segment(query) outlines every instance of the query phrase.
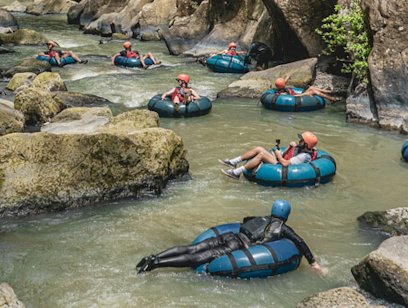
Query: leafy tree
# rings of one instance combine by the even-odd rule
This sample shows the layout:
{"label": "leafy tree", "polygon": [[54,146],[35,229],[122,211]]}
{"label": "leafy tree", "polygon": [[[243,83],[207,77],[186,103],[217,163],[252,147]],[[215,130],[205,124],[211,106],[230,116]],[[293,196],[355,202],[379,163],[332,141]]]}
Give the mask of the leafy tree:
{"label": "leafy tree", "polygon": [[323,39],[327,46],[324,53],[328,55],[333,54],[337,56],[337,60],[342,62],[342,73],[352,73],[357,80],[367,84],[369,71],[367,60],[372,47],[369,40],[368,33],[364,20],[363,12],[360,5],[361,0],[352,0],[350,7],[346,8],[340,5],[335,5],[335,13],[323,19],[321,28],[315,30]]}

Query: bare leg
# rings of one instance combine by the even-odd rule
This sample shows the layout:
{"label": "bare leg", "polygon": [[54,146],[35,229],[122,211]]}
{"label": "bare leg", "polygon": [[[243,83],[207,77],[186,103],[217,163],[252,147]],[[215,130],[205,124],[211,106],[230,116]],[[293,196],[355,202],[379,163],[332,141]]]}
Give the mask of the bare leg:
{"label": "bare leg", "polygon": [[82,62],[82,60],[75,54],[71,51],[66,51],[65,53],[64,51],[63,57],[70,56],[76,61],[78,62]]}
{"label": "bare leg", "polygon": [[[308,96],[317,95],[329,100],[330,101],[334,102],[338,100],[337,99],[333,97],[326,94],[326,90],[325,92],[322,91],[318,88],[314,87],[310,87],[304,92],[303,93],[294,95],[295,96]],[[329,93],[331,93],[330,91]]]}
{"label": "bare leg", "polygon": [[59,54],[57,52],[54,57],[58,65],[61,66],[61,59]]}
{"label": "bare leg", "polygon": [[250,170],[257,167],[261,162],[264,162],[273,164],[277,164],[277,160],[274,154],[270,153],[265,150],[265,151],[259,153],[244,166],[246,170]]}
{"label": "bare leg", "polygon": [[144,56],[140,56],[140,61],[144,69],[148,68],[147,67],[144,61],[145,57]]}
{"label": "bare leg", "polygon": [[178,96],[175,96],[174,100],[173,98],[174,108],[176,112],[180,109],[179,108],[180,101]]}
{"label": "bare leg", "polygon": [[152,53],[150,53],[150,52],[146,54],[145,57],[146,58],[150,58],[153,62],[154,64],[158,64],[157,63]]}

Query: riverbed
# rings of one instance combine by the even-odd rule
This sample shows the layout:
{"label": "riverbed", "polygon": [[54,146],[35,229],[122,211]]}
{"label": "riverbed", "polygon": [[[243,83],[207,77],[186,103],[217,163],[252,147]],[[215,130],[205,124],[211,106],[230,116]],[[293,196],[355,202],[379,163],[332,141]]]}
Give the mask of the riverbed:
{"label": "riverbed", "polygon": [[[405,187],[408,165],[400,161],[400,149],[404,138],[398,134],[360,125],[346,123],[344,102],[311,113],[281,113],[263,109],[258,99],[216,99],[216,94],[239,76],[212,73],[193,59],[170,56],[164,42],[143,42],[132,40],[135,49],[144,52],[150,51],[163,62],[161,66],[145,70],[119,68],[111,65],[110,56],[121,49],[122,42],[114,40],[100,45],[101,37],[82,34],[76,26],[66,25],[66,16],[54,15],[41,17],[17,15],[20,26],[34,29],[59,42],[63,49],[72,50],[90,61],[85,65],[73,65],[55,69],[65,81],[69,90],[99,95],[116,103],[119,111],[145,107],[150,97],[176,86],[175,77],[180,73],[189,73],[192,79],[191,86],[201,94],[214,99],[212,112],[207,116],[185,119],[160,119],[161,126],[173,130],[182,137],[187,150],[191,180],[172,181],[159,197],[140,200],[125,200],[83,209],[3,221],[0,226],[0,281],[7,281],[12,285],[21,300],[30,307],[127,307],[181,307],[249,307],[291,307],[310,294],[327,289],[351,284],[353,280],[350,269],[369,252],[376,248],[383,238],[359,225],[355,218],[368,210],[383,210],[406,205]],[[136,263],[143,257],[174,245],[190,243],[199,233],[214,225],[241,220],[245,216],[268,215],[272,201],[283,197],[292,203],[292,213],[288,222],[306,241],[321,264],[329,270],[327,277],[322,278],[313,273],[304,259],[298,270],[281,276],[247,281],[201,276],[188,269],[162,269],[138,277],[134,269]],[[295,189],[263,187],[243,179],[235,181],[222,175],[217,159],[234,157],[254,146],[272,147],[278,137],[284,145],[296,139],[296,134],[304,130],[314,131],[319,139],[319,147],[332,155],[337,163],[337,173],[332,182],[321,186]],[[2,66],[9,66],[46,48],[47,47],[16,47],[16,54],[0,55]]]}

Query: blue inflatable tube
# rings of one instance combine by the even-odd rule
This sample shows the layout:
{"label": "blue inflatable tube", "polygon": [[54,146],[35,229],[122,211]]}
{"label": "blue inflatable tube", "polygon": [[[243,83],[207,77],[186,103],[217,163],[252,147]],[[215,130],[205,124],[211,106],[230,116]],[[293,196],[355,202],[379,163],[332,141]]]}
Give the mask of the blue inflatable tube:
{"label": "blue inflatable tube", "polygon": [[[312,111],[324,108],[326,104],[325,99],[321,97],[316,95],[310,96],[302,96],[298,97],[291,95],[278,95],[274,89],[270,89],[263,93],[261,100],[262,105],[267,109],[290,112],[303,111]],[[303,93],[304,90],[300,88],[291,88],[298,94]]]}
{"label": "blue inflatable tube", "polygon": [[[115,66],[132,67],[130,68],[138,67],[142,67],[142,65],[140,59],[141,58],[128,58],[121,56],[117,56],[114,61]],[[153,64],[153,60],[149,58],[146,58],[144,61],[146,66],[149,66]]]}
{"label": "blue inflatable tube", "polygon": [[406,140],[403,145],[401,150],[402,154],[402,158],[406,161],[408,162],[408,140]]}
{"label": "blue inflatable tube", "polygon": [[[298,187],[324,184],[330,182],[336,172],[336,164],[334,158],[324,151],[318,150],[316,159],[309,163],[305,163],[297,165],[289,165],[288,167],[284,167],[280,164],[275,165],[267,163],[263,163],[257,171],[251,170],[244,172],[245,177],[249,180],[265,186],[277,186]],[[285,148],[281,148],[282,152],[286,149]]]}
{"label": "blue inflatable tube", "polygon": [[[247,279],[254,278],[264,278],[270,276],[281,274],[294,270],[299,267],[302,256],[300,252],[294,244],[294,243],[287,239],[280,240],[259,245],[255,245],[248,248],[234,251],[229,254],[223,255],[206,264],[204,264],[195,269],[198,273],[207,273],[213,275]],[[234,223],[217,226],[209,229],[201,234],[194,240],[193,244],[196,244],[206,239],[230,232],[234,233],[238,233],[240,228],[240,223]]]}
{"label": "blue inflatable tube", "polygon": [[[38,60],[50,62],[51,66],[58,66],[58,64],[55,58],[54,57],[50,59],[50,57],[46,56],[37,56],[36,59]],[[62,57],[61,56],[60,61],[63,65],[74,64],[77,62],[75,59],[70,56],[66,56],[68,57]]]}
{"label": "blue inflatable tube", "polygon": [[175,107],[170,97],[164,100],[161,99],[161,94],[157,94],[157,95],[150,99],[148,103],[148,110],[154,111],[158,113],[160,117],[190,117],[199,116],[207,114],[211,111],[212,105],[211,101],[206,97],[202,97],[187,104],[179,104],[179,110],[176,112]]}
{"label": "blue inflatable tube", "polygon": [[243,59],[239,56],[232,56],[223,54],[221,55],[216,55],[211,57],[207,59],[206,64],[209,69],[215,72],[220,73],[236,73],[240,74],[247,73],[249,70],[248,66]]}

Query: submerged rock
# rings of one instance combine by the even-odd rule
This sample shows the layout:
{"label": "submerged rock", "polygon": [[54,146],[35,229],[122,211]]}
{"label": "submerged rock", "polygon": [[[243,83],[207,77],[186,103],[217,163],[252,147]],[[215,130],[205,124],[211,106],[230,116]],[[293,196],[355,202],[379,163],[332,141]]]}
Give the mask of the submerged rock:
{"label": "submerged rock", "polygon": [[26,13],[35,15],[54,14],[58,14],[67,13],[71,7],[77,4],[77,2],[69,0],[33,0],[35,1],[31,4],[27,6]]}
{"label": "submerged rock", "polygon": [[16,31],[19,27],[17,21],[13,15],[6,10],[0,8],[0,33],[7,33]]}
{"label": "submerged rock", "polygon": [[33,81],[37,76],[37,75],[33,73],[28,72],[26,73],[18,73],[14,74],[14,75],[5,88],[11,91],[15,91],[18,88],[23,85],[31,85]]}
{"label": "submerged rock", "polygon": [[364,223],[369,226],[381,231],[388,233],[393,236],[396,235],[408,235],[408,207],[402,207],[400,208],[396,208],[385,211],[370,211],[365,213],[357,218],[357,220]]}
{"label": "submerged rock", "polygon": [[67,91],[67,88],[64,82],[58,73],[49,72],[45,72],[40,74],[34,79],[34,80],[32,84],[34,88],[35,87],[42,88],[51,91]]}
{"label": "submerged rock", "polygon": [[242,76],[239,80],[232,83],[218,94],[219,97],[229,97],[233,96],[240,97],[247,97],[252,98],[261,96],[263,92],[273,87],[275,79],[279,77],[291,76],[288,82],[289,85],[300,87],[304,87],[307,85],[312,83],[315,71],[317,61],[316,57],[277,66],[263,71],[250,72]]}
{"label": "submerged rock", "polygon": [[47,38],[45,36],[38,32],[34,30],[28,29],[20,29],[12,33],[0,33],[0,44],[24,45],[43,45],[47,42]]}
{"label": "submerged rock", "polygon": [[357,265],[352,268],[352,273],[360,287],[378,297],[386,299],[393,302],[408,306],[408,261],[407,257],[408,253],[408,236],[392,237],[386,240],[380,245],[378,249],[372,252]]}
{"label": "submerged rock", "polygon": [[5,105],[0,103],[0,136],[16,132],[22,132],[24,128],[24,125],[25,121],[23,113],[17,110],[11,108]]}
{"label": "submerged rock", "polygon": [[353,289],[349,287],[343,287],[339,288],[333,289],[326,291],[317,293],[310,296],[306,298],[296,305],[297,308],[304,308],[327,307],[370,307],[370,306],[365,297],[360,293]]}
{"label": "submerged rock", "polygon": [[9,284],[5,283],[1,283],[0,286],[0,307],[5,308],[24,308],[25,306],[17,297],[14,291]]}
{"label": "submerged rock", "polygon": [[42,61],[31,58],[32,59],[26,59],[24,60],[16,66],[13,67],[9,69],[4,73],[5,77],[11,77],[18,73],[24,73],[29,72],[33,73],[37,75],[44,72],[49,72],[51,71],[51,67],[50,63],[46,61]]}
{"label": "submerged rock", "polygon": [[185,158],[185,152],[181,138],[172,131],[157,127],[159,118],[156,113],[145,110],[134,110],[110,119],[108,123],[99,127],[90,134],[53,134],[44,132],[31,134],[14,134],[0,137],[0,217],[11,216],[18,216],[46,211],[53,211],[89,205],[99,202],[131,197],[136,198],[149,194],[158,194],[169,179],[185,174],[188,170],[188,163]]}

